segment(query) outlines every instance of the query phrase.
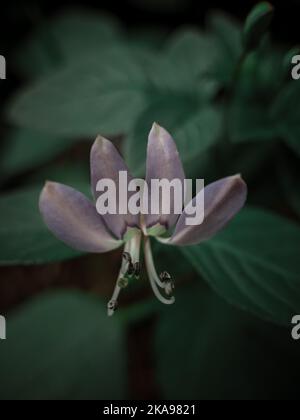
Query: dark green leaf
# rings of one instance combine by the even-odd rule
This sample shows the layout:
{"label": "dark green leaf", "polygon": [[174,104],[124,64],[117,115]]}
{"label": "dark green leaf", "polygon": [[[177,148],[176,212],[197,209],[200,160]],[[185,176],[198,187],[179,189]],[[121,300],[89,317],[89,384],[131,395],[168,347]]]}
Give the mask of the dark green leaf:
{"label": "dark green leaf", "polygon": [[142,65],[134,53],[124,48],[112,48],[100,57],[90,57],[79,63],[74,63],[28,87],[16,97],[10,108],[9,114],[11,119],[17,124],[51,133],[77,137],[89,135],[95,137],[99,132],[106,135],[126,132],[134,122],[145,103],[145,92],[149,88],[146,76],[142,69]]}
{"label": "dark green leaf", "polygon": [[121,399],[126,397],[126,351],[123,331],[115,321],[107,318],[105,307],[95,300],[76,293],[56,293],[43,296],[21,308],[18,312],[8,318],[7,327],[7,339],[1,342],[0,351],[0,367],[1,371],[0,388],[1,399],[32,400],[49,399],[53,400],[66,399],[78,400],[95,399]]}
{"label": "dark green leaf", "polygon": [[165,53],[176,70],[176,76],[178,77],[183,76],[183,81],[188,85],[192,83],[195,89],[196,85],[200,82],[201,77],[209,75],[215,65],[218,58],[216,46],[213,40],[209,35],[200,32],[195,28],[191,27],[187,27],[179,30],[171,36],[165,48]]}
{"label": "dark green leaf", "polygon": [[236,22],[229,16],[220,12],[214,12],[209,15],[207,20],[209,33],[211,36],[214,43],[213,51],[216,57],[216,61],[214,65],[211,69],[211,75],[223,86],[227,86],[231,83],[237,67],[240,58],[242,53],[242,44],[241,29],[238,23]]}
{"label": "dark green leaf", "polygon": [[299,259],[300,239],[300,226],[283,218],[261,210],[248,208],[241,212],[224,231],[211,240],[197,246],[180,248],[198,271],[212,287],[216,291],[229,302],[241,308],[249,311],[263,318],[282,324],[289,324],[293,315],[300,312],[300,281],[299,277],[300,263]]}
{"label": "dark green leaf", "polygon": [[0,265],[22,265],[41,264],[69,259],[79,255],[80,253],[64,245],[50,233],[44,224],[39,213],[38,204],[40,189],[31,189],[22,191],[9,193],[0,197],[0,213],[1,217],[0,228],[0,241],[2,245],[0,252]]}
{"label": "dark green leaf", "polygon": [[207,21],[208,29],[212,31],[212,33],[216,35],[219,41],[223,46],[226,50],[226,52],[231,58],[236,60],[239,56],[242,51],[241,28],[238,22],[233,19],[232,17],[221,12],[216,11],[209,14]]}
{"label": "dark green leaf", "polygon": [[158,322],[155,344],[157,363],[157,377],[165,399],[207,400],[218,400],[297,399],[299,367],[299,345],[291,339],[289,330],[268,324],[230,306],[215,294],[202,287],[189,287],[184,291],[176,290],[176,302],[172,307],[168,307]]}
{"label": "dark green leaf", "polygon": [[271,110],[273,119],[276,123],[276,127],[281,138],[285,140],[288,146],[290,146],[292,150],[300,156],[300,115],[299,106],[300,84],[294,81],[284,87],[278,95]]}
{"label": "dark green leaf", "polygon": [[272,119],[269,114],[268,110],[263,105],[248,99],[235,98],[230,106],[228,116],[228,121],[229,135],[232,142],[236,143],[252,141],[250,142],[270,141],[278,139],[276,128]]}
{"label": "dark green leaf", "polygon": [[291,207],[294,212],[300,217],[300,194],[299,183],[300,171],[298,161],[293,164],[293,161],[289,161],[283,157],[279,163],[279,178],[284,195],[286,200]]}
{"label": "dark green leaf", "polygon": [[272,20],[274,11],[273,6],[268,2],[261,2],[254,7],[248,16],[245,23],[243,33],[243,37],[245,49],[248,51],[256,48],[268,30]]}
{"label": "dark green leaf", "polygon": [[120,42],[120,31],[118,23],[111,17],[104,14],[99,14],[83,9],[70,9],[47,22],[43,22],[18,51],[16,55],[16,63],[20,72],[29,78],[33,78],[40,77],[50,72],[57,67],[65,64],[70,61],[82,61],[84,56],[92,52],[101,55],[102,50],[107,48],[113,43]]}
{"label": "dark green leaf", "polygon": [[228,126],[230,138],[234,143],[252,141],[258,142],[265,141],[270,141],[279,139],[279,134],[277,128],[277,123],[274,119],[271,110],[274,97],[276,97],[281,86],[283,73],[282,70],[282,55],[276,52],[262,49],[262,50],[248,55],[241,66],[233,97],[228,110]]}
{"label": "dark green leaf", "polygon": [[132,132],[128,138],[126,146],[126,156],[129,164],[136,174],[142,175],[144,170],[148,137],[153,122],[157,122],[171,133],[175,140],[183,162],[187,163],[211,146],[216,142],[220,134],[222,119],[220,112],[211,105],[204,106],[196,97],[170,95],[163,97],[158,97],[142,114]]}
{"label": "dark green leaf", "polygon": [[58,155],[65,150],[71,145],[72,141],[70,140],[52,136],[47,134],[25,129],[18,129],[14,130],[11,130],[6,139],[6,143],[1,160],[1,169],[5,176],[9,176],[21,173],[21,172],[32,169],[50,160]]}

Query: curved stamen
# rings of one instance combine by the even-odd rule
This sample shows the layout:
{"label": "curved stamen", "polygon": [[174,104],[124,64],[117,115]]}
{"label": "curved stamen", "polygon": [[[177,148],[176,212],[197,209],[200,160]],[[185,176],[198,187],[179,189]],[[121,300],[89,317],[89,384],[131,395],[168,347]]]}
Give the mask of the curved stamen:
{"label": "curved stamen", "polygon": [[153,258],[150,241],[150,237],[145,237],[144,245],[145,261],[148,274],[151,286],[153,291],[155,295],[162,303],[167,304],[173,304],[175,301],[175,297],[173,296],[168,299],[163,296],[160,291],[158,287],[163,288],[168,295],[169,288],[166,289],[166,282],[160,280],[157,274],[154,264]]}
{"label": "curved stamen", "polygon": [[141,234],[139,233],[126,243],[124,248],[122,262],[118,277],[115,286],[111,299],[107,305],[107,312],[108,316],[112,316],[117,308],[118,304],[118,298],[121,290],[128,286],[128,277],[134,276],[138,277],[137,271],[136,271],[139,266],[139,258],[140,250]]}

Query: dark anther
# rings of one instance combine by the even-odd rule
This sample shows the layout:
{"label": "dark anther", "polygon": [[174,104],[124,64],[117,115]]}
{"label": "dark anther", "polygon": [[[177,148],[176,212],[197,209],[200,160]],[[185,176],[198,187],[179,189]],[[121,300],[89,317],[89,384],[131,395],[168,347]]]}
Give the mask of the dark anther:
{"label": "dark anther", "polygon": [[107,305],[107,308],[112,311],[114,312],[117,308],[118,304],[117,301],[112,299],[112,300],[109,301]]}
{"label": "dark anther", "polygon": [[128,268],[126,274],[130,276],[132,276],[134,273],[134,264],[133,264],[130,262],[128,266]]}
{"label": "dark anther", "polygon": [[161,274],[160,272],[160,279],[164,282],[170,281],[171,279],[171,277],[169,273],[165,271],[164,270]]}
{"label": "dark anther", "polygon": [[135,277],[137,277],[138,278],[140,274],[141,268],[139,261],[138,263],[137,261],[134,265],[134,273]]}
{"label": "dark anther", "polygon": [[124,252],[123,255],[124,260],[128,262],[128,263],[132,263],[132,259],[130,253],[126,252]]}
{"label": "dark anther", "polygon": [[165,271],[160,274],[160,278],[163,283],[164,283],[164,287],[165,293],[169,296],[171,296],[172,295],[175,288],[174,282],[173,282],[171,277],[169,273]]}

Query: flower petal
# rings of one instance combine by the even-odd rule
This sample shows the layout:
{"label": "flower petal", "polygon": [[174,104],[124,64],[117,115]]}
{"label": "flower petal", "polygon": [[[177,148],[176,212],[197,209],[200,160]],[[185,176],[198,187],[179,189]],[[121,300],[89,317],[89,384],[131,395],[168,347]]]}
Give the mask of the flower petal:
{"label": "flower petal", "polygon": [[[219,180],[205,187],[204,192],[204,219],[203,224],[191,226],[186,225],[186,215],[185,210],[180,217],[176,226],[175,231],[171,238],[166,243],[177,245],[193,245],[209,239],[213,236],[227,224],[244,205],[247,197],[247,186],[240,176],[241,175],[237,175]],[[194,206],[196,202],[196,196],[192,201]]]}
{"label": "flower petal", "polygon": [[47,182],[40,195],[39,206],[42,216],[46,224],[56,237],[68,245],[80,251],[100,253],[109,251],[120,246],[123,242],[115,240],[107,230],[104,222],[102,218],[97,212],[95,206],[81,193],[69,187],[59,183]]}
{"label": "flower petal", "polygon": [[[184,183],[185,176],[180,157],[175,143],[172,137],[165,129],[154,123],[149,135],[147,153],[147,160],[146,179],[149,190],[149,208],[151,201],[151,179],[165,179],[169,181],[176,179],[180,180],[182,187]],[[173,226],[176,222],[178,220],[179,214],[174,214],[174,195],[171,189],[170,200],[170,206],[171,214],[163,214],[163,203],[167,196],[167,195],[160,193],[160,199],[159,214],[155,215],[149,210],[149,214],[145,218],[146,226],[149,227],[159,224],[163,226],[167,229]],[[182,203],[184,203],[183,194],[182,195]]]}
{"label": "flower petal", "polygon": [[[122,171],[127,172],[128,184],[133,178],[125,162],[113,144],[108,140],[100,136],[98,136],[93,145],[91,151],[91,178],[93,194],[96,200],[101,193],[96,191],[96,187],[98,182],[103,179],[108,179],[113,180],[116,186],[117,198],[116,196],[117,210],[117,214],[106,214],[102,216],[104,219],[107,226],[116,237],[120,239],[124,236],[128,227],[139,227],[139,215],[123,214],[119,214],[119,204],[126,207],[129,199],[134,193],[128,193],[127,197],[123,194],[119,198],[119,172]],[[121,188],[124,193],[125,189]]]}

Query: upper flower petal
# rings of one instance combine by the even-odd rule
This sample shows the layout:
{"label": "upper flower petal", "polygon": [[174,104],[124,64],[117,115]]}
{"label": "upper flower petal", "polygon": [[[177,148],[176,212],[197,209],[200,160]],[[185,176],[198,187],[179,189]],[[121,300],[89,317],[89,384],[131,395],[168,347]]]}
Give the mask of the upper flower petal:
{"label": "upper flower petal", "polygon": [[128,212],[125,214],[119,214],[119,203],[123,206],[127,206],[128,200],[133,193],[127,193],[128,198],[126,199],[124,194],[122,194],[121,200],[125,202],[120,202],[119,198],[119,171],[127,172],[128,184],[133,178],[125,162],[113,144],[108,140],[100,136],[98,136],[93,145],[91,151],[91,175],[92,189],[95,199],[97,199],[101,193],[96,191],[96,187],[98,182],[103,179],[109,179],[113,180],[116,186],[117,198],[116,196],[117,210],[117,214],[107,214],[102,216],[104,219],[108,227],[115,236],[120,239],[124,236],[128,227],[139,227],[139,215],[132,215]]}
{"label": "upper flower petal", "polygon": [[59,183],[47,182],[40,195],[39,206],[42,216],[46,224],[56,237],[68,245],[78,250],[86,252],[107,252],[120,246],[122,242],[115,239],[112,236],[107,230],[104,222],[102,218],[97,212],[95,206],[81,193],[69,187]]}
{"label": "upper flower petal", "polygon": [[[209,239],[213,236],[229,222],[244,205],[247,197],[247,186],[240,176],[241,175],[237,175],[219,180],[205,187],[204,192],[204,219],[203,224],[191,226],[186,225],[186,219],[187,215],[184,211],[180,217],[176,226],[175,231],[171,238],[166,243],[177,245],[193,245]],[[196,202],[196,196],[192,201],[194,206]]]}
{"label": "upper flower petal", "polygon": [[[147,153],[146,176],[146,181],[149,188],[149,208],[151,201],[151,179],[165,179],[169,181],[176,179],[179,179],[183,188],[185,176],[180,157],[175,143],[172,137],[165,129],[154,123],[149,135]],[[174,195],[171,189],[170,200],[170,214],[162,214],[163,203],[166,198],[166,195],[160,193],[160,201],[159,214],[150,214],[151,212],[145,217],[146,226],[151,227],[157,224],[164,226],[167,229],[175,224],[180,214],[174,214]],[[182,193],[182,203],[184,202]]]}

